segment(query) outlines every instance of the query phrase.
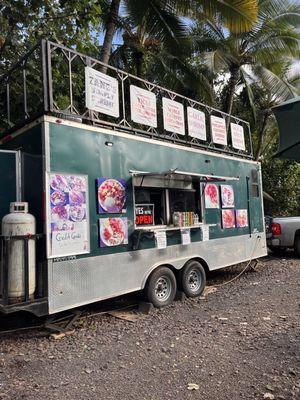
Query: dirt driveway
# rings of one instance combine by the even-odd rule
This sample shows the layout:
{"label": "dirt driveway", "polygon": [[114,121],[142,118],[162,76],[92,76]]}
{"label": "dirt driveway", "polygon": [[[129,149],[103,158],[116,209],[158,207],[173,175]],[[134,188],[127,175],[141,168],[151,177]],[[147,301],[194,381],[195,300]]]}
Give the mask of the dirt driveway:
{"label": "dirt driveway", "polygon": [[216,291],[203,298],[174,303],[166,309],[151,311],[149,315],[133,323],[107,316],[96,316],[80,323],[74,334],[58,341],[50,340],[46,337],[38,337],[32,333],[0,338],[0,400],[22,400],[84,399],[91,400],[163,400],[167,399],[180,400],[199,399],[203,400],[268,399],[300,400],[300,334],[299,330],[300,292],[300,260],[289,258],[285,260],[265,259],[259,266],[257,272],[249,272],[230,284],[218,287]]}

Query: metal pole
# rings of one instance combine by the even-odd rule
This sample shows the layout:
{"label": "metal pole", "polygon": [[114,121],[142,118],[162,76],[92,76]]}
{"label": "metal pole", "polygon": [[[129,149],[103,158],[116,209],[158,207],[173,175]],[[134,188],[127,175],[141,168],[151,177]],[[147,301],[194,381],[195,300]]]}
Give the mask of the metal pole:
{"label": "metal pole", "polygon": [[251,226],[251,220],[250,203],[250,196],[249,183],[250,179],[247,175],[246,179],[247,191],[247,202],[248,216],[248,220],[249,234],[251,238],[252,227]]}
{"label": "metal pole", "polygon": [[28,257],[29,251],[29,238],[24,238],[24,258],[25,256],[24,265],[24,281],[25,297],[25,301],[28,301],[29,299],[29,261]]}
{"label": "metal pole", "polygon": [[5,238],[3,240],[4,245],[3,258],[3,300],[4,304],[8,304],[8,269],[9,255],[8,246],[10,242],[10,240]]}
{"label": "metal pole", "polygon": [[42,72],[43,92],[43,107],[44,111],[48,111],[49,109],[49,84],[47,72],[47,49],[46,47],[47,43],[44,39],[41,42],[41,58]]}

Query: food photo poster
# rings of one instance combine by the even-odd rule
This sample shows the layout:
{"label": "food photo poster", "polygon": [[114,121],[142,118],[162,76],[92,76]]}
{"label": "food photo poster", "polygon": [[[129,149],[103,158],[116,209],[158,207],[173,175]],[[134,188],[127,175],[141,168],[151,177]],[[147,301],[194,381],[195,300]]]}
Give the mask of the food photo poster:
{"label": "food photo poster", "polygon": [[236,211],[236,226],[239,228],[248,227],[248,213],[247,209],[239,209],[237,210]]}
{"label": "food photo poster", "polygon": [[204,188],[204,194],[205,204],[205,208],[209,209],[214,208],[219,208],[219,194],[218,185],[214,184],[206,184]]}
{"label": "food photo poster", "polygon": [[234,208],[235,203],[234,200],[234,191],[232,186],[230,185],[220,185],[221,195],[222,208]]}
{"label": "food photo poster", "polygon": [[127,218],[123,217],[112,217],[108,218],[101,218],[99,221],[99,235],[100,247],[109,247],[128,244],[128,225]]}
{"label": "food photo poster", "polygon": [[97,196],[98,212],[99,214],[108,213],[126,213],[126,185],[124,179],[102,178],[97,178]]}
{"label": "food photo poster", "polygon": [[88,178],[84,175],[56,174],[49,174],[49,199],[50,223],[51,245],[51,257],[85,253],[89,251],[89,230],[87,218],[88,214]]}
{"label": "food photo poster", "polygon": [[222,210],[222,228],[225,229],[231,228],[235,228],[235,214],[234,210],[230,209],[226,210]]}

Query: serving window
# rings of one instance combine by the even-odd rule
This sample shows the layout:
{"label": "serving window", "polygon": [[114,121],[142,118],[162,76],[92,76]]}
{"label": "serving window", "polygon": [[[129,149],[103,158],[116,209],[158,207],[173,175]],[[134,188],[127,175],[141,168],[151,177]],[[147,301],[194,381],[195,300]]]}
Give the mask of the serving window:
{"label": "serving window", "polygon": [[152,221],[151,225],[166,225],[167,223],[166,202],[165,189],[161,188],[145,188],[135,187],[135,195],[136,217],[136,225],[142,226],[143,225],[150,225],[150,223],[146,223],[147,219],[144,217],[144,224],[141,218],[137,219],[138,215],[142,215],[141,212],[146,213],[144,205],[153,206],[153,210]]}
{"label": "serving window", "polygon": [[[169,227],[186,227],[198,225],[201,216],[200,197],[200,179],[193,179],[189,176],[180,177],[146,177],[135,178],[133,182],[135,205],[135,222],[137,228],[144,227],[149,225]],[[152,225],[151,222],[151,208],[153,211]]]}

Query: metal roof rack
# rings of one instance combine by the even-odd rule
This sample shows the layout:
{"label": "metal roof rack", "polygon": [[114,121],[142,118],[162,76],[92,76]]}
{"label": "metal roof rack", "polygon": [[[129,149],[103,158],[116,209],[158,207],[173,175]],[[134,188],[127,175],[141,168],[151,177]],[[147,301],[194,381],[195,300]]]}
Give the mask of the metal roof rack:
{"label": "metal roof rack", "polygon": [[[62,119],[70,119],[80,123],[109,128],[161,141],[179,144],[183,146],[204,149],[214,152],[230,154],[244,158],[253,159],[253,154],[250,127],[248,122],[155,84],[103,63],[96,59],[50,41],[42,40],[0,79],[0,104],[0,133],[2,137],[44,114],[53,115]],[[117,80],[119,89],[119,103],[120,115],[115,117],[91,110],[86,107],[85,92],[85,67],[90,67],[100,72],[104,70],[107,75]],[[179,135],[165,130],[163,122],[162,103],[163,97],[183,104],[186,124],[187,107],[204,112],[206,118],[207,134],[207,140],[203,141],[187,134],[189,129],[185,129],[185,135]],[[130,88],[132,84],[155,94],[157,105],[157,127],[146,126],[135,122],[131,119],[130,104]],[[246,150],[239,150],[233,147],[231,138],[228,131],[229,144],[225,146],[213,143],[209,120],[212,115],[225,119],[227,132],[231,122],[243,127],[245,139]]]}

